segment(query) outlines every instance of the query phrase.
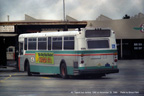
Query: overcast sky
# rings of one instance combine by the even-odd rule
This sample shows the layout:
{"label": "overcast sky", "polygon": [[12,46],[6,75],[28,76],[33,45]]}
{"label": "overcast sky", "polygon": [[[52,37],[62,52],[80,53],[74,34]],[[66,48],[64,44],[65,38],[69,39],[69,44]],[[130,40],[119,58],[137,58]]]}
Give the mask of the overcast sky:
{"label": "overcast sky", "polygon": [[[94,20],[101,14],[102,14],[113,19],[120,19],[126,14],[133,16],[136,14],[141,13],[139,12],[144,13],[144,0],[65,0],[66,15],[68,15],[78,20]],[[5,21],[7,20],[7,16],[8,14],[10,16],[10,20],[24,20],[25,13],[35,18],[40,19],[60,20],[64,19],[63,18],[63,0],[0,0],[0,21]]]}

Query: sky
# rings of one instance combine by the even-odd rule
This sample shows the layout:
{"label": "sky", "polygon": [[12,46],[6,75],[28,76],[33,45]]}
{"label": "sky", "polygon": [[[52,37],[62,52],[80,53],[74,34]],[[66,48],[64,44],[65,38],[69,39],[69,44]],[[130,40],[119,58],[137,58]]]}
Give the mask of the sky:
{"label": "sky", "polygon": [[[65,0],[65,11],[66,15],[68,15],[78,20],[94,20],[99,16],[102,14],[110,18],[115,19],[122,19],[122,17],[126,14],[130,16],[133,16],[141,12],[142,13],[144,14],[144,0]],[[63,20],[63,0],[0,0],[0,21],[7,21],[7,17],[9,14],[10,18],[10,21],[19,20],[24,20],[25,18],[25,14],[29,15],[37,19],[59,20]]]}

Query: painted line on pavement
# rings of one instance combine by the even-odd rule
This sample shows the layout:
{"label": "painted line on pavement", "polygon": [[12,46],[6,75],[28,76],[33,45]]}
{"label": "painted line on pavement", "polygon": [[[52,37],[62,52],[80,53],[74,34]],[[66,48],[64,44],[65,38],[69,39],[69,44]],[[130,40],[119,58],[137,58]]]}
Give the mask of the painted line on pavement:
{"label": "painted line on pavement", "polygon": [[46,79],[51,79],[48,77],[40,77]]}
{"label": "painted line on pavement", "polygon": [[[6,81],[7,80],[13,76],[11,75],[8,76],[10,77],[7,77],[2,80],[0,80],[0,83],[2,83]],[[17,75],[15,74],[17,73],[13,74],[13,75]]]}

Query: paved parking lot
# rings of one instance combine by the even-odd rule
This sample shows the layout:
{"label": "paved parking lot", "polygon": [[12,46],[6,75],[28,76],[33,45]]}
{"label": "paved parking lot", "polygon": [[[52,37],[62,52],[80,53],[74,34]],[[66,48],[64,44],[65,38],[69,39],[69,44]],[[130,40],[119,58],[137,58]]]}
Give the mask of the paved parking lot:
{"label": "paved parking lot", "polygon": [[27,76],[25,72],[17,72],[11,71],[9,70],[13,70],[12,68],[8,70],[10,71],[0,69],[0,96],[112,96],[140,96],[144,96],[144,60],[120,60],[118,61],[120,72],[115,74],[110,74],[106,76],[101,78],[85,77],[72,77],[69,79],[63,79],[58,76],[48,75],[40,75],[30,76],[32,77]]}

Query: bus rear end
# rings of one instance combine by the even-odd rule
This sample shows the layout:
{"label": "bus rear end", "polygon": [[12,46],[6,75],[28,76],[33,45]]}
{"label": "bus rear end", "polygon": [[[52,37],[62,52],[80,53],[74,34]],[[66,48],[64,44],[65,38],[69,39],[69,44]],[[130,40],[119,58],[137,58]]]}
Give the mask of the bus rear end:
{"label": "bus rear end", "polygon": [[113,73],[118,73],[119,71],[118,67],[117,66],[117,49],[116,45],[115,34],[112,30],[108,29],[85,29],[82,34],[83,34],[83,36],[78,38],[81,40],[78,40],[79,50],[81,50],[77,52],[79,56],[78,57],[78,67],[74,72],[74,74],[82,75],[85,74],[99,75],[103,75]]}

